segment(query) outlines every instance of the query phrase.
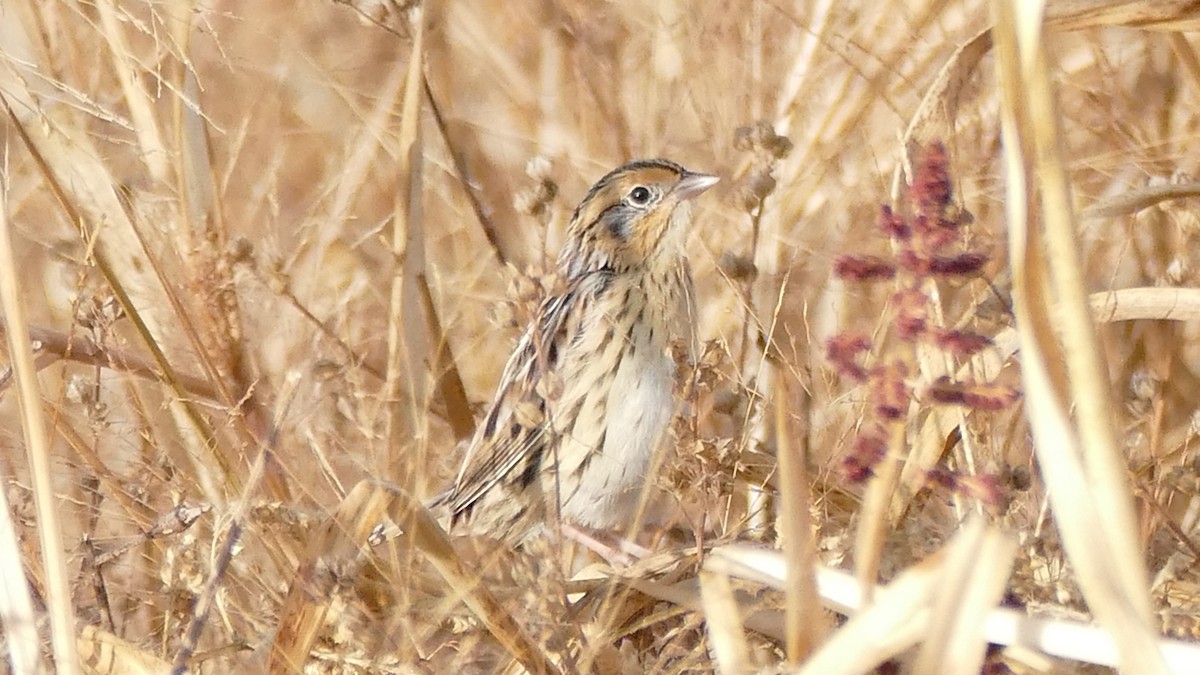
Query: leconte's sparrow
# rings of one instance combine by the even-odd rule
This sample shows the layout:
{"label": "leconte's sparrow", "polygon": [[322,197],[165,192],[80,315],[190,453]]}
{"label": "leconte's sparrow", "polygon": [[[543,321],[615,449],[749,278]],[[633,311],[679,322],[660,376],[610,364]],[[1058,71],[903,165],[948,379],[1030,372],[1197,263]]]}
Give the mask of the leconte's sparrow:
{"label": "leconte's sparrow", "polygon": [[719,181],[715,176],[694,172],[662,159],[631,162],[607,174],[592,187],[575,210],[558,261],[562,289],[545,299],[506,364],[497,392],[471,442],[453,486],[433,500],[432,505],[447,512],[451,528],[518,542],[543,522],[562,522],[589,528],[610,529],[624,524],[633,514],[654,453],[676,409],[675,364],[669,349],[674,341],[693,342],[694,295],[684,244],[692,221],[691,201]]}

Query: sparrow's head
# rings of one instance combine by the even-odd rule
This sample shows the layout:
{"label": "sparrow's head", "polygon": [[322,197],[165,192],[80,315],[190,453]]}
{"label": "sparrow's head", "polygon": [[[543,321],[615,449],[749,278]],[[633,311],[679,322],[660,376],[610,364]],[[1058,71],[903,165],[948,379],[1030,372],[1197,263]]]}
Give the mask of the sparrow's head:
{"label": "sparrow's head", "polygon": [[559,257],[559,266],[569,279],[590,271],[608,269],[619,273],[662,264],[673,265],[684,256],[684,245],[691,220],[691,200],[718,182],[717,176],[691,172],[670,161],[656,159],[631,162],[614,170],[602,178],[592,187],[576,209],[569,226],[565,243]]}

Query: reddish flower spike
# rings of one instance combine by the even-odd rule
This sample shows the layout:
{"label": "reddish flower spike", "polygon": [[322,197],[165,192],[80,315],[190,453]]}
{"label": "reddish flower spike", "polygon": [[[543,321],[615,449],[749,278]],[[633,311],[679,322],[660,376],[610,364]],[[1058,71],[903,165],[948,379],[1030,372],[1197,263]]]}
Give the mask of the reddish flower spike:
{"label": "reddish flower spike", "polygon": [[958,473],[944,467],[935,467],[925,472],[924,476],[926,485],[943,489],[964,496],[976,499],[985,504],[991,506],[999,504],[1001,500],[1001,488],[995,477],[987,475],[966,475]]}
{"label": "reddish flower spike", "polygon": [[858,363],[858,357],[869,349],[871,343],[866,336],[856,334],[842,333],[831,337],[826,343],[826,357],[842,375],[859,382],[865,381],[868,377],[868,371]]}
{"label": "reddish flower spike", "polygon": [[931,228],[923,234],[922,240],[926,251],[939,251],[949,246],[959,240],[959,233],[954,230],[939,227],[935,228]]}
{"label": "reddish flower spike", "polygon": [[1007,386],[987,383],[965,382],[955,382],[946,377],[941,377],[927,389],[929,397],[939,403],[958,405],[985,411],[995,411],[1005,409],[1017,401],[1020,396],[1019,391]]}
{"label": "reddish flower spike", "polygon": [[934,334],[934,343],[941,349],[961,358],[972,356],[992,344],[991,340],[985,336],[970,332],[947,329],[938,329]]}
{"label": "reddish flower spike", "polygon": [[873,469],[884,457],[886,453],[886,441],[874,432],[868,432],[857,437],[851,452],[841,460],[840,467],[842,473],[848,482],[855,483],[865,480],[873,474]]}
{"label": "reddish flower spike", "polygon": [[998,506],[1002,500],[1002,493],[1000,484],[996,477],[991,475],[977,475],[975,476],[961,476],[958,482],[960,493],[974,498],[989,506]]}
{"label": "reddish flower spike", "polygon": [[932,216],[939,215],[944,208],[950,205],[952,197],[952,187],[948,170],[948,161],[944,146],[937,141],[929,145],[918,164],[910,191],[915,205],[919,213]]}
{"label": "reddish flower spike", "polygon": [[953,491],[958,487],[958,476],[953,472],[943,467],[933,467],[925,472],[925,479],[926,485],[938,487]]}
{"label": "reddish flower spike", "polygon": [[1020,393],[1016,389],[1007,386],[992,384],[973,384],[964,388],[964,397],[965,405],[978,410],[995,411],[1007,408],[1014,404],[1020,397]]}
{"label": "reddish flower spike", "polygon": [[933,229],[930,224],[930,218],[923,214],[917,214],[912,220],[912,226],[913,230],[919,237],[923,238],[927,236]]}
{"label": "reddish flower spike", "polygon": [[904,415],[908,408],[910,397],[909,387],[905,380],[907,371],[903,364],[897,363],[878,366],[871,371],[872,385],[872,398],[875,414],[885,420],[898,420]]}
{"label": "reddish flower spike", "polygon": [[901,339],[910,340],[918,337],[925,333],[928,313],[927,305],[928,299],[925,294],[917,290],[903,290],[894,294],[892,300],[896,309],[894,324]]}
{"label": "reddish flower spike", "polygon": [[894,240],[901,241],[905,241],[912,237],[912,229],[906,221],[892,210],[890,206],[884,205],[881,208],[878,224],[881,231],[888,237]]}
{"label": "reddish flower spike", "polygon": [[987,262],[988,257],[983,254],[970,252],[952,256],[938,256],[929,261],[929,272],[936,275],[953,276],[964,276],[977,274]]}
{"label": "reddish flower spike", "polygon": [[891,262],[879,256],[861,255],[844,255],[837,258],[834,265],[834,272],[837,277],[852,281],[865,281],[881,279],[890,279],[895,276],[896,268]]}
{"label": "reddish flower spike", "polygon": [[845,481],[851,484],[855,484],[863,482],[869,478],[873,473],[872,468],[864,465],[855,457],[849,456],[841,460],[839,469]]}
{"label": "reddish flower spike", "polygon": [[912,249],[906,249],[901,251],[897,257],[897,260],[900,267],[918,277],[924,277],[929,275],[932,267],[930,260],[922,256]]}

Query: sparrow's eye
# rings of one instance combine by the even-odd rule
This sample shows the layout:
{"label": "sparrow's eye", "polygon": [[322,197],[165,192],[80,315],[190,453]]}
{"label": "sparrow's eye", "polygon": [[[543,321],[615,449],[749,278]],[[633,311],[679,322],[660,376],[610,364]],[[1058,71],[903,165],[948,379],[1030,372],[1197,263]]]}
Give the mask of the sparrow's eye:
{"label": "sparrow's eye", "polygon": [[628,193],[628,200],[632,205],[639,206],[644,206],[650,202],[652,195],[651,191],[647,187],[641,186],[636,186]]}

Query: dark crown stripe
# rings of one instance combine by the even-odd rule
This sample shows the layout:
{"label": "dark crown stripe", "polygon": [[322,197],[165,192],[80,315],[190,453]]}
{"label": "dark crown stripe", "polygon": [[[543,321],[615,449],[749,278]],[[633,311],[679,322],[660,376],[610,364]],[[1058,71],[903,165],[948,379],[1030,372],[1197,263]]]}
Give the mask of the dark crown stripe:
{"label": "dark crown stripe", "polygon": [[581,208],[590,202],[595,195],[604,189],[619,176],[627,172],[654,168],[670,170],[682,175],[687,171],[680,165],[669,160],[659,158],[633,161],[611,171],[594,184],[576,208],[571,221],[577,220]]}

